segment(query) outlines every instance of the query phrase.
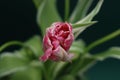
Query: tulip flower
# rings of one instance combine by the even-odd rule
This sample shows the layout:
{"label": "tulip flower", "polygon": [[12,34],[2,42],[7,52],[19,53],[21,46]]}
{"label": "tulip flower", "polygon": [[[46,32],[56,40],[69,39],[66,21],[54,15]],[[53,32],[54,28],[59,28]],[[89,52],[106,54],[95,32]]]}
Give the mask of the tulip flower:
{"label": "tulip flower", "polygon": [[47,59],[51,60],[56,61],[71,61],[71,59],[73,56],[73,54],[69,53],[69,50],[72,43],[74,39],[74,37],[72,31],[72,27],[69,23],[65,22],[66,23],[62,22],[57,22],[53,23],[50,27],[46,29],[46,33],[43,39],[43,45],[44,55],[39,58],[43,61],[49,60]]}

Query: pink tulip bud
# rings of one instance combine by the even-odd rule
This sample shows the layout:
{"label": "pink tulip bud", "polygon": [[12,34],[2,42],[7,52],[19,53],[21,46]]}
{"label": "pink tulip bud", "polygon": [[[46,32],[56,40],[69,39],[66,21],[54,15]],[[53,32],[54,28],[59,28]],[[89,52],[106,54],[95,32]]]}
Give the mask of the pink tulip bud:
{"label": "pink tulip bud", "polygon": [[44,55],[41,57],[39,58],[43,61],[45,61],[49,59],[49,60],[58,61],[71,61],[71,59],[73,56],[73,54],[71,54],[68,52],[71,45],[74,39],[74,37],[72,31],[72,27],[69,23],[65,22],[66,23],[60,22],[56,22],[52,24],[51,27],[47,28],[46,33],[43,39],[43,43]]}

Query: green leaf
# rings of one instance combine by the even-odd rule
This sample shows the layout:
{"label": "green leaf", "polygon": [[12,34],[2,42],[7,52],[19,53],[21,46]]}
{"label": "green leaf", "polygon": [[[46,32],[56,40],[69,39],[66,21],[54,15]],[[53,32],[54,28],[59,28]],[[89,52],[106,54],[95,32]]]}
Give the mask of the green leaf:
{"label": "green leaf", "polygon": [[18,71],[25,70],[27,68],[29,61],[22,57],[13,53],[4,53],[0,55],[0,77],[2,77],[10,74]]}
{"label": "green leaf", "polygon": [[[86,17],[81,20],[79,20],[79,21],[74,24],[76,24],[89,23],[90,22],[91,24],[91,21],[99,11],[103,3],[103,0],[99,0],[98,4],[96,6]],[[81,33],[87,28],[92,25],[88,25],[90,26],[86,26],[82,27],[76,29],[79,31],[74,31],[77,33],[74,34],[76,39],[77,37],[80,33]]]}
{"label": "green leaf", "polygon": [[86,17],[81,20],[80,19],[77,23],[90,22],[91,22],[92,19],[97,15],[100,10],[104,0],[99,0],[98,4],[96,6]]}
{"label": "green leaf", "polygon": [[30,49],[26,50],[26,47],[23,47],[22,49],[14,51],[13,53],[8,52],[4,53],[3,52],[0,56],[0,77],[2,77],[8,75],[12,73],[16,73],[15,72],[27,69],[27,68],[30,64],[30,59],[28,58],[35,56],[35,58],[39,59],[38,57],[43,53],[42,50],[41,41],[39,36],[35,36],[33,37],[29,40],[25,42],[25,46],[26,44],[29,48]]}
{"label": "green leaf", "polygon": [[62,76],[59,80],[76,80],[75,77],[76,76],[70,75],[66,75]]}
{"label": "green leaf", "polygon": [[[95,64],[96,60],[92,58],[87,54],[87,56],[83,55],[82,55],[74,61],[74,63],[69,69],[70,71],[71,69],[70,74],[73,75],[81,74],[81,75],[92,66]],[[71,68],[75,67],[74,68],[74,69]]]}
{"label": "green leaf", "polygon": [[104,52],[93,55],[88,54],[85,56],[83,61],[81,65],[76,71],[79,71],[79,74],[82,74],[95,64],[98,60],[101,61],[102,61],[108,58],[113,58],[120,59],[120,47],[113,47],[108,50]]}
{"label": "green leaf", "polygon": [[86,28],[96,23],[98,21],[90,21],[92,22],[80,23],[81,24],[77,23],[72,25],[74,27],[73,31],[75,39],[76,39],[79,34],[83,32]]}
{"label": "green leaf", "polygon": [[40,6],[43,1],[44,0],[33,0],[34,3],[37,9],[39,6]]}
{"label": "green leaf", "polygon": [[44,35],[46,28],[50,26],[53,22],[61,21],[61,19],[56,9],[56,4],[55,6],[56,0],[44,0],[40,7],[39,7],[37,15],[37,22],[39,25],[42,31],[43,35]]}
{"label": "green leaf", "polygon": [[88,10],[90,6],[93,1],[94,0],[79,0],[77,3],[77,4],[71,16],[69,21],[72,23],[73,23],[79,20],[85,16],[88,11]]}
{"label": "green leaf", "polygon": [[64,68],[67,63],[65,62],[59,62],[58,64],[57,62],[51,70],[52,72],[54,69],[54,72],[52,76],[53,76],[53,80],[54,78],[58,78],[56,77],[58,76],[60,71]]}
{"label": "green leaf", "polygon": [[82,40],[76,40],[76,42],[75,40],[70,48],[70,53],[76,53],[74,54],[78,53],[77,54],[83,53],[85,49],[85,45],[86,45],[84,41]]}
{"label": "green leaf", "polygon": [[[33,37],[24,43],[28,46],[29,46],[29,47],[33,52],[34,54],[37,58],[43,54],[42,45],[40,36],[36,36],[38,35],[34,36]],[[22,52],[26,52],[24,47],[23,49],[21,49]]]}
{"label": "green leaf", "polygon": [[20,71],[11,76],[11,80],[42,80],[42,76],[40,68],[33,67],[29,67],[29,68],[23,71]]}
{"label": "green leaf", "polygon": [[89,69],[94,65],[96,64],[94,63],[98,62],[94,59],[90,57],[85,57],[81,65],[78,69],[79,70],[77,70],[80,75],[84,74],[84,72],[85,72]]}
{"label": "green leaf", "polygon": [[80,75],[81,74],[82,74],[95,64],[98,60],[101,61],[102,61],[108,58],[113,58],[120,59],[120,47],[113,47],[108,50],[104,52],[93,55],[88,54],[85,56],[83,61],[81,65],[76,71],[78,70]]}
{"label": "green leaf", "polygon": [[102,61],[108,58],[113,58],[120,59],[120,47],[113,47],[108,50],[101,53],[100,53],[93,55],[87,54],[84,58],[83,62],[79,68],[79,72],[80,74],[86,71],[87,70],[97,62],[95,61],[99,61],[97,60]]}
{"label": "green leaf", "polygon": [[83,27],[90,26],[98,22],[96,21],[91,21],[93,22],[88,22],[78,24],[80,23],[71,24],[73,25],[71,26],[75,29],[79,29],[77,28]]}
{"label": "green leaf", "polygon": [[113,58],[120,59],[120,47],[113,47],[111,48],[106,51],[96,54],[92,56],[94,59],[99,60],[101,61],[106,59],[109,58]]}

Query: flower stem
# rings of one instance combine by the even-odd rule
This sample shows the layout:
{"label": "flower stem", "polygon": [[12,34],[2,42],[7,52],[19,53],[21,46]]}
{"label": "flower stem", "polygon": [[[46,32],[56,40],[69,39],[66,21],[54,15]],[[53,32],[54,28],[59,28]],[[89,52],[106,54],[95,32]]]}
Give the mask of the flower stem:
{"label": "flower stem", "polygon": [[70,0],[65,0],[65,9],[64,13],[65,11],[65,15],[64,18],[65,16],[65,21],[67,21],[69,14],[69,10]]}
{"label": "flower stem", "polygon": [[[79,72],[77,72],[82,64],[83,64],[84,60],[83,56],[82,55],[80,56],[79,57],[75,63],[74,65],[74,69],[70,68],[72,69],[70,73],[70,74],[75,75],[78,73]],[[78,64],[78,62],[79,62],[79,63]]]}
{"label": "flower stem", "polygon": [[86,52],[88,52],[95,47],[107,41],[116,37],[120,35],[120,29],[119,29],[114,32],[96,41],[92,43],[86,48]]}
{"label": "flower stem", "polygon": [[11,41],[6,43],[0,47],[0,53],[2,51],[6,48],[12,45],[25,46],[22,42],[16,41]]}

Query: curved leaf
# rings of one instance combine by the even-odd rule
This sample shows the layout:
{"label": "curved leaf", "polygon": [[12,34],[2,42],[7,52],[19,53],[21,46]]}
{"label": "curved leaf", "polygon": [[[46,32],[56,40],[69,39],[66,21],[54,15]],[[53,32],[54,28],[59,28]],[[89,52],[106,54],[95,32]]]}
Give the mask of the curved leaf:
{"label": "curved leaf", "polygon": [[[91,22],[91,21],[96,15],[99,11],[102,5],[104,0],[99,0],[99,1],[95,8],[85,17],[81,20],[80,20],[74,24],[80,24],[84,23]],[[78,30],[75,34],[75,38],[76,37],[88,27],[91,26],[90,24],[89,26],[87,26],[76,28]]]}
{"label": "curved leaf", "polygon": [[[77,69],[79,69],[78,72],[79,70],[79,74],[81,74],[87,70],[92,66],[99,60],[100,61],[102,61],[108,58],[113,58],[120,59],[120,47],[113,47],[108,50],[104,52],[93,55],[87,55],[84,59],[83,65],[82,63],[81,66]],[[76,69],[76,71],[77,71],[77,70]]]}
{"label": "curved leaf", "polygon": [[86,45],[84,41],[82,40],[76,40],[76,42],[75,40],[70,48],[70,53],[75,53],[79,54],[84,52],[85,48],[85,44]]}
{"label": "curved leaf", "polygon": [[56,0],[44,0],[40,7],[39,7],[37,15],[37,22],[39,25],[41,29],[43,34],[45,33],[46,28],[50,26],[53,22],[61,21],[61,19],[56,9],[56,4],[55,6]]}
{"label": "curved leaf", "polygon": [[73,31],[75,38],[77,38],[77,36],[81,33],[88,27],[98,22],[96,21],[90,21],[92,22],[79,23],[72,24],[73,28],[74,28]]}
{"label": "curved leaf", "polygon": [[80,27],[90,26],[98,22],[96,21],[91,21],[91,22],[79,23],[72,24],[72,26],[75,30],[76,29]]}
{"label": "curved leaf", "polygon": [[90,6],[93,1],[94,0],[78,0],[78,2],[71,16],[69,21],[72,23],[76,22],[85,16]]}
{"label": "curved leaf", "polygon": [[33,0],[34,3],[37,9],[39,6],[40,6],[43,1],[44,0]]}
{"label": "curved leaf", "polygon": [[32,67],[27,68],[26,70],[22,71],[20,71],[11,76],[11,79],[9,80],[42,80],[42,76],[40,68]]}
{"label": "curved leaf", "polygon": [[[71,68],[70,68],[68,68],[72,70],[69,72],[73,75],[75,75],[79,74],[77,73],[82,74],[92,66],[95,64],[96,60],[92,58],[89,56],[82,56],[81,54],[81,59],[79,56],[78,60],[77,58]],[[74,66],[74,69],[71,69],[73,68]]]}
{"label": "curved leaf", "polygon": [[[36,36],[34,36],[25,42],[26,45],[30,47],[29,48],[33,51],[34,54],[37,58],[42,55],[43,51],[42,49],[42,45],[40,36],[34,35]],[[21,51],[25,52],[25,49],[24,51],[25,48],[22,48]]]}
{"label": "curved leaf", "polygon": [[0,77],[2,77],[10,74],[18,71],[25,70],[28,66],[29,61],[23,58],[22,57],[12,53],[4,53],[0,55]]}
{"label": "curved leaf", "polygon": [[11,76],[11,80],[42,80],[42,76],[40,68],[30,67],[29,68],[23,71],[20,71]]}
{"label": "curved leaf", "polygon": [[[39,36],[35,36],[33,37],[29,40],[24,43],[28,46],[29,46],[30,49],[27,50],[31,50],[30,51],[27,51],[25,46],[24,48],[23,46],[23,48],[12,53],[9,52],[3,53],[0,55],[0,77],[2,77],[8,75],[12,73],[14,73],[18,71],[25,70],[30,64],[30,59],[28,58],[33,57],[33,55],[38,58],[42,53],[42,51],[41,42],[39,41],[41,41]],[[32,51],[33,52],[29,52],[31,51]]]}
{"label": "curved leaf", "polygon": [[90,68],[92,66],[99,60],[100,61],[102,61],[108,58],[113,58],[120,59],[120,47],[113,47],[108,50],[104,52],[93,55],[90,55],[90,54],[85,57],[84,60],[83,64],[80,64],[82,65],[78,68],[79,69],[75,71],[79,71],[79,74],[83,74],[83,72],[84,72]]}
{"label": "curved leaf", "polygon": [[120,47],[113,47],[109,49],[109,50],[96,54],[92,56],[94,59],[99,60],[101,61],[106,59],[107,58],[113,58],[120,59]]}
{"label": "curved leaf", "polygon": [[80,19],[77,23],[90,22],[91,22],[92,19],[97,15],[100,10],[104,0],[99,0],[99,1],[96,6],[86,17],[81,20]]}
{"label": "curved leaf", "polygon": [[92,67],[94,65],[96,64],[94,63],[98,62],[94,59],[87,57],[86,57],[81,65],[78,70],[78,73],[81,75],[86,71]]}
{"label": "curved leaf", "polygon": [[59,80],[76,80],[75,77],[76,76],[70,75],[66,75],[62,76]]}
{"label": "curved leaf", "polygon": [[57,77],[59,74],[59,73],[64,67],[67,63],[63,62],[59,62],[58,64],[57,62],[51,70],[52,72],[54,69],[54,72],[52,76],[53,76],[53,79]]}

